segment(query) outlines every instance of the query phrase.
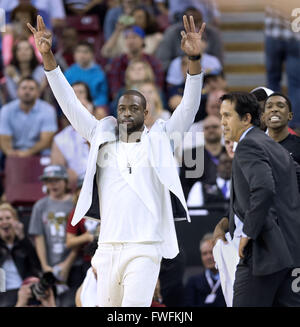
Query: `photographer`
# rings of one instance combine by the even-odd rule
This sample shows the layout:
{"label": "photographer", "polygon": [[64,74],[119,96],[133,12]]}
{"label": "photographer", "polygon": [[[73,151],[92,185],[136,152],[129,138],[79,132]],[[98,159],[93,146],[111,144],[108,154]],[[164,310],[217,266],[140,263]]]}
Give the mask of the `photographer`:
{"label": "photographer", "polygon": [[[45,289],[43,295],[37,297],[33,295],[32,287],[33,285],[37,285],[41,282],[39,278],[35,277],[28,277],[28,278],[24,280],[18,292],[18,299],[16,304],[15,307],[30,307],[34,306],[43,307],[56,307],[55,298],[53,290],[51,287]],[[37,300],[41,303],[39,303],[31,300]]]}

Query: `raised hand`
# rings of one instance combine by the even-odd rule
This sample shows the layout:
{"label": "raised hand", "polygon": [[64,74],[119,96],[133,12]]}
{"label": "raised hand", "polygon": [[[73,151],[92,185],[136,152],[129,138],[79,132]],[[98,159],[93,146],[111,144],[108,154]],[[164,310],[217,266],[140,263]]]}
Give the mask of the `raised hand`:
{"label": "raised hand", "polygon": [[37,48],[43,56],[44,53],[45,54],[49,53],[51,51],[52,41],[52,35],[50,31],[46,29],[43,19],[39,14],[37,17],[37,30],[29,23],[27,23],[28,28],[30,29],[34,36],[35,41]]}
{"label": "raised hand", "polygon": [[206,23],[203,23],[199,31],[200,32],[196,32],[196,29],[194,21],[193,16],[189,16],[189,21],[186,15],[184,15],[183,18],[183,22],[185,30],[186,31],[181,31],[182,40],[181,41],[181,48],[185,53],[186,55],[190,56],[194,56],[201,55],[203,51],[202,38],[203,33],[205,28]]}

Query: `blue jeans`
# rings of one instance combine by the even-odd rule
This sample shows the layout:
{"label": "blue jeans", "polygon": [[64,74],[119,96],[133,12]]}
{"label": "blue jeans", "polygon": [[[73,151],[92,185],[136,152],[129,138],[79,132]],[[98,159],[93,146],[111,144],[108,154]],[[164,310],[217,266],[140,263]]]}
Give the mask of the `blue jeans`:
{"label": "blue jeans", "polygon": [[288,96],[292,104],[292,109],[294,113],[293,120],[289,123],[290,127],[296,127],[300,128],[300,41],[293,39],[287,41],[266,36],[265,41],[266,66],[267,74],[267,87],[276,92],[280,92],[283,66],[285,63],[285,68],[287,76],[288,88]]}

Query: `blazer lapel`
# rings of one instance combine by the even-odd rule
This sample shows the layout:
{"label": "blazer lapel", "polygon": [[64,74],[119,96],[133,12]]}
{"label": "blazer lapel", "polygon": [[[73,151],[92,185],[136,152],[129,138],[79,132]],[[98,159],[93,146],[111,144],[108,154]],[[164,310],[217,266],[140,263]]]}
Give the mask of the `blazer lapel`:
{"label": "blazer lapel", "polygon": [[185,199],[177,170],[177,166],[174,158],[172,152],[171,145],[168,138],[165,136],[163,131],[157,131],[153,132],[151,128],[151,131],[147,134],[148,150],[148,154],[150,162],[156,173],[161,183],[178,198],[186,212],[187,220],[190,221],[190,219]]}

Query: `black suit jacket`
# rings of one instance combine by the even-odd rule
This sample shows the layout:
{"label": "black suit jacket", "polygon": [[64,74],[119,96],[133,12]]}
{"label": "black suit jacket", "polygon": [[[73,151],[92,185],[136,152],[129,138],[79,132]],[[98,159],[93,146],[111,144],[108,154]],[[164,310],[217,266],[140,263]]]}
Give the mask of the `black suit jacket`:
{"label": "black suit jacket", "polygon": [[216,292],[216,298],[214,302],[209,304],[205,302],[206,297],[211,293],[211,289],[209,285],[205,276],[205,270],[201,273],[190,277],[185,287],[185,298],[184,305],[190,307],[226,307],[226,303],[223,295],[221,285],[219,287]]}
{"label": "black suit jacket", "polygon": [[15,237],[13,246],[10,250],[4,241],[0,238],[0,267],[2,267],[6,259],[12,258],[22,279],[32,276],[39,276],[41,269],[40,263],[34,247],[29,239],[25,237],[21,240],[18,239],[18,237]]}
{"label": "black suit jacket", "polygon": [[243,223],[243,232],[252,239],[253,275],[267,275],[288,267],[300,267],[300,196],[298,190],[295,166],[293,160],[284,148],[259,129],[255,127],[246,134],[244,139],[240,141],[236,149],[232,169],[232,188],[229,218],[229,229],[232,237],[235,228],[234,219],[235,213]]}

